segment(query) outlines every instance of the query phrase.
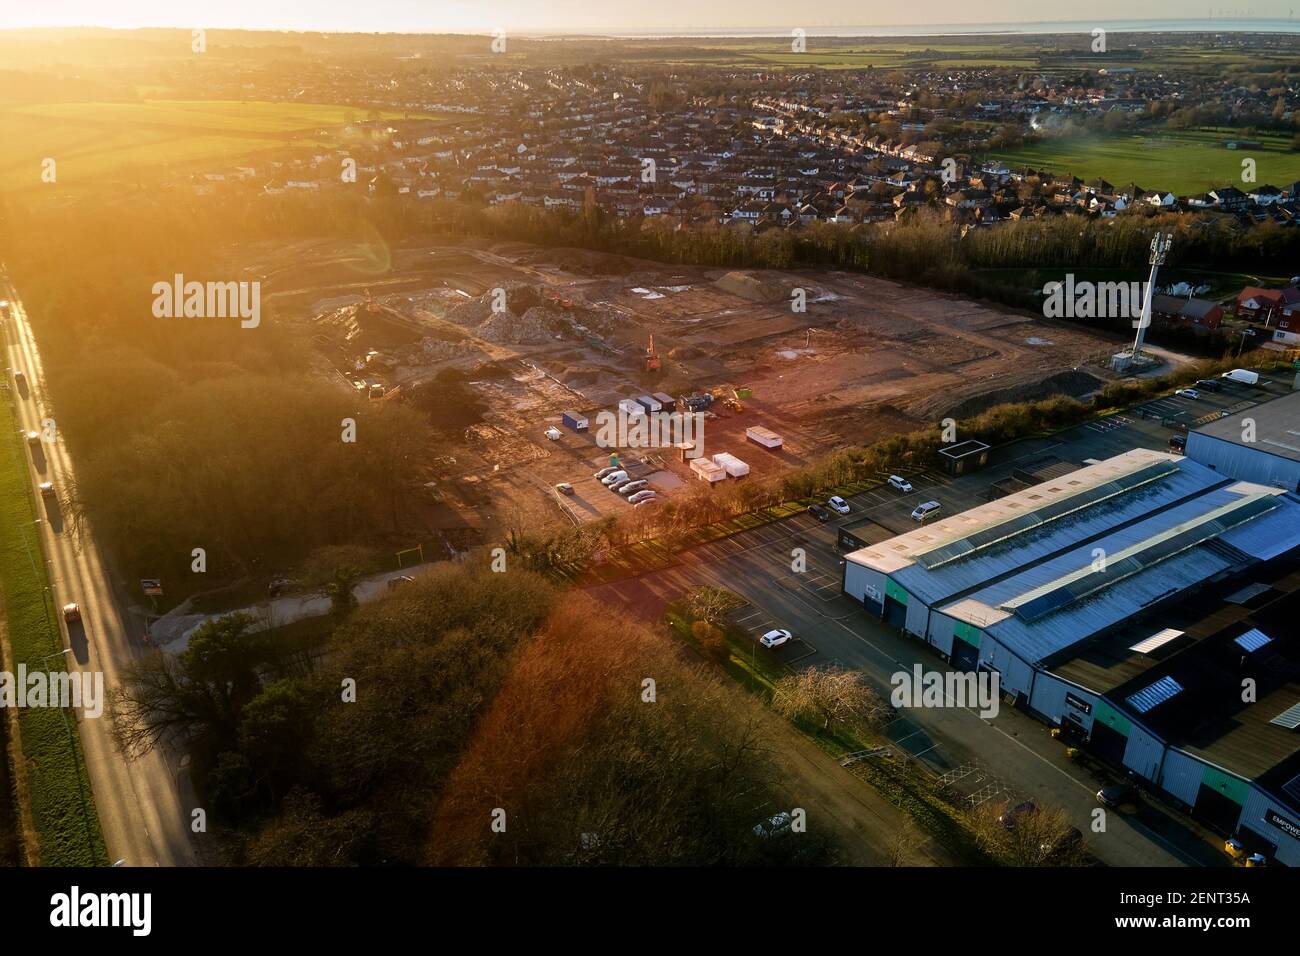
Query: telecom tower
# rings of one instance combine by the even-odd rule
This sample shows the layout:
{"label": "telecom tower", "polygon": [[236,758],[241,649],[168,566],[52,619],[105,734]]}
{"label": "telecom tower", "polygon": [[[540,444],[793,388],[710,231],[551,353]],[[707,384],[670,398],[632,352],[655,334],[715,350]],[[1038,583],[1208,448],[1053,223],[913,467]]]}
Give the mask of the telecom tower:
{"label": "telecom tower", "polygon": [[1142,310],[1132,351],[1132,363],[1141,362],[1141,352],[1146,330],[1151,321],[1152,305],[1156,287],[1156,278],[1159,267],[1165,263],[1173,238],[1171,233],[1161,234],[1157,232],[1151,242],[1149,260],[1151,267],[1143,302]]}

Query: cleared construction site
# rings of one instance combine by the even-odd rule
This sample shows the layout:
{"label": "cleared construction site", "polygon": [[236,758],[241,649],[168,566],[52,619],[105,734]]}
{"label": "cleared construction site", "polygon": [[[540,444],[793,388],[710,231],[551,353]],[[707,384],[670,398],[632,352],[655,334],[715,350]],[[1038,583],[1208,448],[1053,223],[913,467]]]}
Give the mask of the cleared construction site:
{"label": "cleared construction site", "polygon": [[[258,279],[278,321],[300,326],[319,354],[322,373],[367,401],[400,401],[423,409],[446,442],[429,453],[429,490],[441,510],[438,524],[481,530],[510,512],[531,521],[596,518],[631,506],[597,485],[592,473],[609,464],[611,451],[663,495],[706,477],[690,457],[722,453],[741,460],[747,475],[768,476],[844,445],[866,443],[1005,401],[1092,393],[1110,377],[1102,366],[1114,343],[1085,329],[856,273],[815,270],[738,271],[670,265],[577,249],[546,249],[517,243],[379,246],[328,241],[239,247],[245,271]],[[704,448],[609,449],[596,443],[595,417],[620,405],[636,410],[638,398],[647,411],[695,411],[703,421]],[[579,431],[565,425],[564,412],[587,416],[593,427]],[[754,428],[779,435],[778,445],[746,436]]]}

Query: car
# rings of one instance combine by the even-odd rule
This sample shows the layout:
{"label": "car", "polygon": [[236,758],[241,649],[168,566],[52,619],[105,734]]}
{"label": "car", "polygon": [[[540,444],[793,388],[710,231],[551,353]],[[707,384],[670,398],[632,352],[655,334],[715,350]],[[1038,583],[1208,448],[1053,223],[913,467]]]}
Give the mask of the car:
{"label": "car", "polygon": [[47,498],[53,498],[56,494],[53,484],[50,482],[44,482],[39,485],[39,490],[42,497]]}
{"label": "car", "polygon": [[829,498],[826,505],[839,514],[848,514],[850,510],[849,504],[841,497],[837,495]]}
{"label": "car", "polygon": [[998,818],[998,823],[1008,830],[1014,829],[1018,820],[1023,817],[1038,813],[1038,808],[1033,801],[1024,801],[1004,811]]}
{"label": "car", "polygon": [[1200,392],[1193,388],[1188,387],[1177,389],[1174,394],[1192,399],[1198,399],[1201,397]]}
{"label": "car", "polygon": [[72,623],[81,621],[81,611],[78,603],[68,603],[62,607],[63,617],[66,623]]}
{"label": "car", "polygon": [[909,493],[913,491],[913,487],[907,480],[900,476],[896,475],[892,475],[887,479],[887,484],[903,493]]}
{"label": "car", "polygon": [[624,496],[628,496],[636,493],[646,488],[649,483],[643,479],[630,481],[617,488],[617,493]]}
{"label": "car", "polygon": [[766,648],[773,649],[782,645],[792,640],[793,636],[789,630],[783,629],[772,629],[762,635],[759,639],[759,643]]}
{"label": "car", "polygon": [[1220,391],[1222,387],[1220,381],[1209,379],[1198,380],[1193,384],[1198,389],[1210,391]]}
{"label": "car", "polygon": [[826,522],[830,520],[832,516],[828,510],[817,504],[810,504],[807,509],[808,513],[812,515],[820,522]]}
{"label": "car", "polygon": [[923,522],[939,512],[941,506],[938,501],[930,501],[921,504],[916,507],[911,514],[912,519],[919,522]]}
{"label": "car", "polygon": [[619,466],[608,466],[599,470],[593,474],[594,478],[601,480],[616,472],[621,470]]}
{"label": "car", "polygon": [[635,492],[628,497],[629,502],[635,505],[651,501],[656,498],[656,492],[647,488]]}
{"label": "car", "polygon": [[781,812],[755,826],[752,831],[756,837],[767,839],[772,836],[781,835],[791,831],[793,819],[790,813]]}
{"label": "car", "polygon": [[1119,807],[1138,802],[1138,791],[1133,785],[1125,783],[1116,783],[1108,786],[1098,791],[1096,795],[1098,802],[1109,807]]}
{"label": "car", "polygon": [[1267,859],[1262,853],[1251,853],[1245,860],[1245,867],[1262,867],[1267,865]]}
{"label": "car", "polygon": [[16,383],[21,383],[25,381],[25,376],[23,370],[13,370],[13,377]]}
{"label": "car", "polygon": [[388,590],[394,590],[401,587],[405,584],[414,582],[414,578],[408,575],[401,575],[388,580],[387,584]]}
{"label": "car", "polygon": [[1241,841],[1234,837],[1225,841],[1224,850],[1229,856],[1235,859],[1241,859],[1245,854],[1245,848]]}
{"label": "car", "polygon": [[572,484],[565,482],[560,482],[555,485],[555,489],[560,493],[566,495],[571,496],[575,493]]}
{"label": "car", "polygon": [[610,490],[617,491],[634,479],[624,473],[621,477],[615,477],[613,481],[607,481],[606,484]]}
{"label": "car", "polygon": [[632,506],[637,509],[651,507],[655,505],[658,500],[657,496],[653,496],[639,501]]}
{"label": "car", "polygon": [[628,477],[627,472],[620,469],[618,469],[605,475],[600,479],[603,484],[608,487],[614,482]]}
{"label": "car", "polygon": [[25,436],[27,444],[34,448],[39,446],[41,438],[40,433],[36,431],[27,431]]}

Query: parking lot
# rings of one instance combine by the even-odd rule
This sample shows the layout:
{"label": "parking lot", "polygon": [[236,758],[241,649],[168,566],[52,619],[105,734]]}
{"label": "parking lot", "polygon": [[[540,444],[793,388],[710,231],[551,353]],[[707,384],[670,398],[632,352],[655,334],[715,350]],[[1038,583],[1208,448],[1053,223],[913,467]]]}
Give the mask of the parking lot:
{"label": "parking lot", "polygon": [[[925,645],[872,618],[840,592],[845,549],[841,530],[876,542],[918,526],[909,516],[919,502],[938,499],[948,515],[988,502],[995,483],[1048,459],[1079,466],[1138,447],[1167,450],[1170,436],[1185,433],[1180,425],[1238,410],[1290,392],[1290,381],[1262,379],[1257,387],[1232,385],[1201,397],[1171,396],[1047,437],[1030,439],[992,450],[986,468],[956,478],[932,469],[905,475],[914,488],[908,494],[883,484],[846,497],[851,511],[822,522],[805,513],[689,550],[675,568],[598,588],[599,596],[624,612],[658,620],[665,605],[699,583],[725,587],[747,600],[731,621],[753,640],[753,654],[770,654],[787,667],[838,664],[858,671],[887,700],[893,675],[919,664],[928,670],[947,668]],[[916,759],[971,806],[1015,797],[1066,809],[1077,826],[1086,830],[1099,780],[1069,761],[1041,723],[1007,706],[990,720],[967,708],[941,708],[902,710],[889,721],[883,732],[899,755]],[[1123,819],[1107,834],[1088,840],[1096,856],[1113,865],[1222,864],[1215,850],[1173,817],[1152,809]],[[772,628],[790,629],[796,640],[772,651],[757,645],[757,638]]]}

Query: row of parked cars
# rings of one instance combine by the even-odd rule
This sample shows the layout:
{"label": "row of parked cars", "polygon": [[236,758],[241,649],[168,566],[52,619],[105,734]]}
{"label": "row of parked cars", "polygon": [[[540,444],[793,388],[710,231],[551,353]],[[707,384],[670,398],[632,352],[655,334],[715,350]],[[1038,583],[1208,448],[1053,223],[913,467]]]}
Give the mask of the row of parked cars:
{"label": "row of parked cars", "polygon": [[[823,523],[832,519],[832,512],[842,515],[848,514],[851,510],[847,500],[837,495],[829,498],[824,506],[820,504],[810,504],[806,511]],[[913,520],[923,522],[937,514],[941,507],[939,501],[928,501],[917,506],[911,514]],[[909,481],[899,475],[891,475],[886,482],[889,486],[903,493],[912,493],[913,487]]]}
{"label": "row of parked cars", "polygon": [[593,476],[607,488],[624,497],[635,507],[648,506],[657,499],[656,492],[649,488],[649,481],[642,479],[633,479],[626,470],[618,466],[608,466],[596,472]]}

